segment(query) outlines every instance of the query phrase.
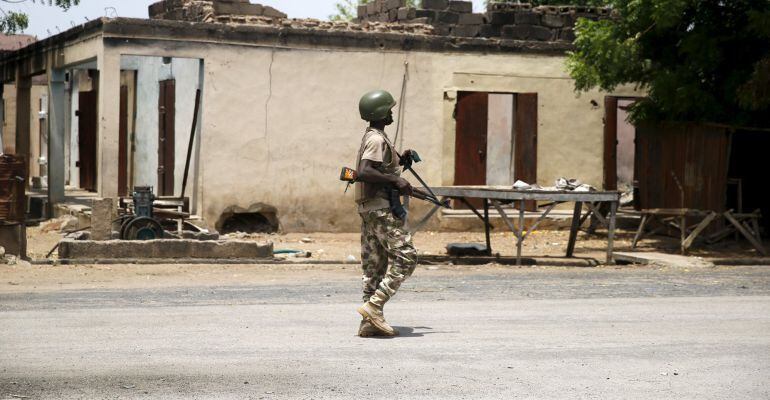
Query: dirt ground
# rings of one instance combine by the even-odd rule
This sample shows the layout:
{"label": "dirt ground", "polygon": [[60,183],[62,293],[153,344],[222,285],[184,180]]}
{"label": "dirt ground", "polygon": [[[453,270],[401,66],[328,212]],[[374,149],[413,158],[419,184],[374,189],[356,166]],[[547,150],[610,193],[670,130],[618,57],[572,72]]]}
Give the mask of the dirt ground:
{"label": "dirt ground", "polygon": [[[250,234],[230,235],[229,238],[245,240],[270,241],[274,243],[275,250],[298,250],[312,253],[309,260],[354,262],[360,260],[360,235],[356,233],[280,233],[278,234]],[[414,234],[414,242],[421,255],[445,255],[447,243],[477,243],[484,244],[485,240],[483,232],[438,232],[422,231]],[[556,257],[564,257],[569,234],[568,230],[542,230],[532,232],[525,240],[523,246],[523,255],[537,257],[547,256]],[[748,258],[761,256],[745,240],[737,241],[731,239],[715,245],[696,245],[691,248],[687,255],[706,258]],[[30,258],[37,260],[45,259],[47,254],[64,236],[57,232],[43,232],[41,226],[28,228],[28,253]],[[601,261],[605,258],[607,242],[606,231],[600,230],[596,234],[590,235],[584,232],[579,233],[575,252],[575,256],[591,258]],[[654,236],[643,239],[634,251],[653,251],[678,254],[679,250],[677,239],[663,236]],[[516,243],[514,235],[510,232],[495,232],[491,234],[492,251],[504,257],[516,255]],[[615,251],[632,251],[631,244],[634,235],[633,231],[619,230],[616,235],[615,244]],[[55,260],[58,254],[54,252],[50,258]],[[765,245],[770,249],[770,241],[766,241]]]}

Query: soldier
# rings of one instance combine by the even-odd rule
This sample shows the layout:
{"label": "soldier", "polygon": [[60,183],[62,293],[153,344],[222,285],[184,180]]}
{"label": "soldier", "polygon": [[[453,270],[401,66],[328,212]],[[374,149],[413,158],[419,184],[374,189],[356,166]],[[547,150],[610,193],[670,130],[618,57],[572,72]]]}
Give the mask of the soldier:
{"label": "soldier", "polygon": [[[357,310],[363,317],[359,330],[359,336],[395,336],[399,333],[387,323],[384,317],[383,308],[386,302],[392,298],[406,278],[412,274],[417,264],[417,252],[413,245],[411,236],[404,228],[404,221],[397,218],[391,213],[387,192],[388,187],[396,187],[402,195],[422,192],[413,188],[408,181],[400,177],[398,153],[384,131],[385,127],[393,123],[392,108],[397,104],[391,94],[383,90],[377,90],[365,94],[360,100],[359,109],[362,118],[370,123],[363,137],[357,159],[358,176],[355,189],[359,213],[362,219],[361,243],[363,278],[363,305]],[[405,150],[403,157],[408,157],[411,151]],[[393,265],[388,268],[389,259],[393,259]]]}

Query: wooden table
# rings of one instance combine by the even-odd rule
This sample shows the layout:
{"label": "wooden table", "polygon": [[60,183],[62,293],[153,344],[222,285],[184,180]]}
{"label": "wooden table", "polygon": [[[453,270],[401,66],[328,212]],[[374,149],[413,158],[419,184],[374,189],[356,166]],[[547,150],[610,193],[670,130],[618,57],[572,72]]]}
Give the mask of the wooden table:
{"label": "wooden table", "polygon": [[[448,186],[432,188],[433,192],[444,199],[455,199],[466,205],[485,225],[487,252],[491,255],[489,212],[490,204],[496,209],[507,226],[515,234],[517,241],[517,265],[521,265],[522,245],[527,236],[544,220],[557,204],[569,202],[575,203],[566,255],[572,258],[579,228],[589,215],[593,215],[597,220],[608,227],[608,242],[606,263],[613,264],[613,244],[616,222],[616,215],[620,197],[620,192],[614,191],[599,191],[587,192],[565,191],[515,190],[510,187],[486,186]],[[524,229],[525,216],[524,201],[541,201],[549,203],[535,223],[528,230]],[[518,226],[515,226],[506,214],[501,204],[518,202]],[[431,210],[418,222],[414,226],[411,231],[416,232],[441,208],[437,206]],[[467,200],[471,198],[483,199],[483,215]],[[605,216],[598,210],[601,203],[609,203],[609,213]],[[582,211],[584,206],[588,208],[588,213],[581,218]]]}

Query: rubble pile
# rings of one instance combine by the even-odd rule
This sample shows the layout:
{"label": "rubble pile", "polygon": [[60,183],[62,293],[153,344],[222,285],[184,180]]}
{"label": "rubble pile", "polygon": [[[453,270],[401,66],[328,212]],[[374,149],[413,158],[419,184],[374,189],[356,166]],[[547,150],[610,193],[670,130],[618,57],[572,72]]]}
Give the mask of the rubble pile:
{"label": "rubble pile", "polygon": [[473,13],[473,2],[458,0],[422,0],[419,8],[407,7],[407,0],[374,0],[357,8],[357,18],[352,21],[322,21],[314,19],[289,19],[286,14],[272,7],[251,3],[247,0],[164,0],[150,6],[149,11],[151,19],[157,19],[244,25],[258,25],[317,30],[342,31],[390,32],[461,37],[476,37],[549,42],[572,42],[575,38],[573,28],[578,18],[600,19],[611,17],[610,8],[575,6],[542,6],[534,7],[528,3],[509,2],[489,4],[485,13]]}

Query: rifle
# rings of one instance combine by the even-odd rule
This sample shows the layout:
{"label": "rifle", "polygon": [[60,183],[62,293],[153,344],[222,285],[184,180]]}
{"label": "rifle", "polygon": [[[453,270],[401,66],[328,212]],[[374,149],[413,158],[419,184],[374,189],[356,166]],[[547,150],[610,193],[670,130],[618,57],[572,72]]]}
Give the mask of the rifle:
{"label": "rifle", "polygon": [[[426,183],[412,167],[413,163],[418,163],[422,161],[417,152],[411,151],[406,158],[399,155],[400,160],[399,165],[403,166],[403,170],[407,170],[411,172],[420,183],[421,183],[428,193],[424,194],[416,192],[413,192],[410,197],[429,202],[435,205],[446,208],[451,208],[448,201],[441,202]],[[407,213],[401,202],[401,195],[398,189],[388,184],[386,188],[390,205],[390,209],[394,216],[402,220],[406,219]],[[356,170],[343,166],[339,180],[347,182],[345,193],[350,185],[356,182],[358,177]]]}

